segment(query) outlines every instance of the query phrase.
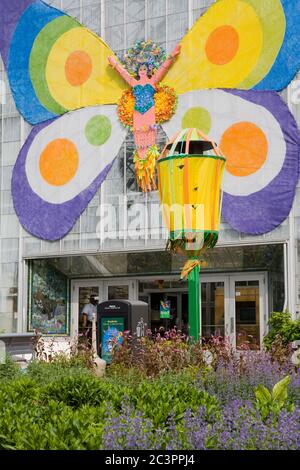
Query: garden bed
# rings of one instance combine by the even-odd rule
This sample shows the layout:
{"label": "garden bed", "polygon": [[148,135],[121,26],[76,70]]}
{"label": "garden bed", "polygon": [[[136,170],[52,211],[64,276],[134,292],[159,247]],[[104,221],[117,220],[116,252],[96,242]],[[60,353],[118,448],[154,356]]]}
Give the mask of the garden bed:
{"label": "garden bed", "polygon": [[[199,346],[189,345],[176,337],[156,341],[146,339],[134,347],[128,343],[116,354],[114,363],[108,370],[106,377],[101,379],[94,376],[93,371],[86,366],[87,360],[78,356],[69,360],[58,358],[51,363],[32,362],[25,373],[9,362],[0,366],[0,449],[48,450],[141,449],[300,449],[300,372],[287,358],[274,359],[271,354],[246,351],[237,356],[234,352],[215,341],[210,347],[209,362]],[[271,393],[274,385],[285,378],[283,382]]]}

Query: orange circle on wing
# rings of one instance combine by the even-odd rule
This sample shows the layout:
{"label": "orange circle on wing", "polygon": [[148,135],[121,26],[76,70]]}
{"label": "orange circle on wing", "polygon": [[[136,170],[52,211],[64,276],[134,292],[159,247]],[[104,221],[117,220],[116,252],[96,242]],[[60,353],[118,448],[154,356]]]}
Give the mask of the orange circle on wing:
{"label": "orange circle on wing", "polygon": [[90,56],[86,52],[78,50],[71,53],[66,61],[65,66],[65,74],[68,81],[72,86],[80,86],[84,84],[89,78],[92,72],[93,66],[92,60]]}
{"label": "orange circle on wing", "polygon": [[239,47],[239,36],[237,32],[233,27],[226,25],[217,28],[210,34],[207,40],[205,48],[207,57],[210,62],[216,65],[224,65],[230,62],[236,55],[238,51]]}
{"label": "orange circle on wing", "polygon": [[225,156],[227,161],[226,168],[228,172],[235,176],[247,176],[252,174],[259,170],[267,159],[268,149],[268,141],[263,131],[259,127],[252,123],[248,122],[242,122],[235,124],[226,130],[221,139],[220,147]]}
{"label": "orange circle on wing", "polygon": [[79,162],[79,158],[76,146],[70,141],[66,139],[58,139],[49,143],[40,156],[39,166],[41,175],[46,182],[54,186],[61,186],[69,182],[75,175],[77,171]]}

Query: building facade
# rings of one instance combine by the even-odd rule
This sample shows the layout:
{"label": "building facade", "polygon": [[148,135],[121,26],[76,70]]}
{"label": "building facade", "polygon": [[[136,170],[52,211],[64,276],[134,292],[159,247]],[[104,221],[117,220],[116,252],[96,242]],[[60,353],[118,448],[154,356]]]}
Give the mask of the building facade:
{"label": "building facade", "polygon": [[[81,310],[91,294],[97,295],[100,301],[115,298],[139,299],[148,302],[152,327],[160,327],[160,300],[169,300],[171,304],[171,319],[163,326],[186,328],[188,307],[187,283],[179,280],[184,259],[178,256],[174,257],[165,250],[167,235],[159,208],[159,197],[156,191],[145,195],[137,189],[132,156],[134,147],[132,134],[128,134],[110,173],[98,192],[69,234],[58,242],[46,242],[33,237],[22,228],[15,213],[11,193],[12,170],[21,147],[31,128],[20,116],[14,105],[2,62],[0,68],[1,89],[0,134],[0,333],[26,332],[39,327],[50,335],[74,335],[79,331]],[[262,236],[250,236],[238,233],[222,220],[218,245],[207,257],[207,267],[203,268],[201,278],[203,335],[220,334],[229,336],[235,346],[247,340],[255,347],[259,347],[267,330],[267,320],[271,311],[289,309],[295,318],[300,310],[300,265],[299,261],[300,215],[300,185],[290,215],[276,230]],[[170,52],[186,32],[213,1],[209,0],[55,0],[48,3],[64,10],[101,36],[120,57],[132,43],[148,37],[160,43]],[[299,83],[297,77],[282,96],[300,124],[298,97]],[[159,131],[159,143],[162,147],[166,140],[165,132]]]}

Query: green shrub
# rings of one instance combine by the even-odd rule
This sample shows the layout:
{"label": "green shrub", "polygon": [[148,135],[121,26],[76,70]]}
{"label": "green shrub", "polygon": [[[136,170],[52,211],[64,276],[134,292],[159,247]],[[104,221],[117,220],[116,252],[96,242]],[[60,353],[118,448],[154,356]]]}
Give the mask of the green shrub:
{"label": "green shrub", "polygon": [[[185,371],[181,374],[164,374],[158,379],[143,379],[135,383],[113,377],[109,377],[101,380],[90,374],[74,374],[71,368],[64,368],[65,376],[54,373],[51,381],[50,370],[58,368],[52,365],[48,368],[45,364],[33,364],[28,375],[0,384],[0,449],[40,450],[89,449],[98,449],[102,447],[103,434],[108,416],[118,416],[124,403],[128,403],[138,412],[151,419],[156,427],[167,429],[171,419],[179,423],[187,409],[195,410],[201,405],[207,406],[207,416],[215,414],[218,408],[217,400],[197,388],[193,371]],[[47,376],[46,382],[40,379]],[[38,372],[35,378],[33,371]]]}
{"label": "green shrub", "polygon": [[5,363],[1,364],[0,365],[0,381],[3,380],[7,380],[12,379],[16,377],[20,374],[20,368],[12,359],[9,355],[8,356],[7,354]]}
{"label": "green shrub", "polygon": [[106,375],[107,379],[116,380],[121,383],[133,385],[139,383],[147,377],[145,373],[138,368],[134,366],[128,367],[123,364],[119,363],[113,363],[106,369]]}
{"label": "green shrub", "polygon": [[[97,385],[101,386],[101,381],[95,378],[89,370],[61,364],[50,364],[33,362],[29,367],[28,374],[0,383],[0,449],[40,450],[64,450],[97,449],[101,447],[103,429],[107,407],[102,397],[102,404],[98,406],[96,402],[88,393],[88,386],[93,391],[98,390]],[[73,394],[74,400],[69,397]],[[90,402],[93,406],[85,403]]]}
{"label": "green shrub", "polygon": [[282,342],[283,346],[288,346],[292,342],[300,339],[300,319],[296,320],[297,321],[292,320],[290,312],[284,311],[286,312],[274,312],[272,313],[268,323],[270,329],[269,333],[265,336],[264,340],[264,344],[267,350],[271,352],[273,343],[278,339]]}
{"label": "green shrub", "polygon": [[180,421],[183,417],[186,410],[196,411],[201,406],[206,407],[206,412],[208,420],[217,413],[219,408],[217,399],[206,392],[198,388],[195,383],[182,380],[174,381],[165,378],[161,378],[150,381],[145,381],[139,384],[134,394],[130,397],[130,401],[137,410],[141,411],[146,418],[150,418],[157,427],[166,427],[170,419],[176,422]]}
{"label": "green shrub", "polygon": [[79,410],[74,410],[64,404],[53,401],[49,401],[45,406],[38,406],[33,403],[30,407],[24,403],[11,402],[1,411],[0,430],[0,449],[37,450],[95,450],[101,448],[103,428],[105,422],[103,410],[98,408],[83,407]]}
{"label": "green shrub", "polygon": [[[32,363],[26,376],[10,382],[0,387],[0,404],[7,410],[7,403],[14,403],[18,407],[26,406],[29,411],[38,407],[45,411],[49,403],[56,403],[62,407],[66,407],[73,412],[88,408],[97,408],[99,413],[105,414],[107,410],[119,413],[124,402],[128,402],[138,411],[142,412],[145,417],[151,419],[156,426],[166,427],[171,418],[176,421],[180,420],[187,409],[194,411],[202,405],[206,407],[208,417],[218,411],[218,401],[197,386],[196,372],[193,368],[189,368],[177,374],[169,373],[162,374],[159,378],[151,379],[142,377],[138,380],[129,379],[124,377],[110,376],[104,379],[100,379],[94,376],[88,371],[79,369],[76,373],[73,369],[52,364],[38,363]],[[22,416],[22,410],[18,409],[20,414]]]}
{"label": "green shrub", "polygon": [[108,399],[105,383],[103,383],[98,379],[94,377],[86,375],[70,375],[72,376],[61,377],[45,386],[42,390],[42,398],[43,402],[47,402],[47,400],[54,400],[65,404],[75,409],[77,409],[84,405],[95,406],[99,405]]}
{"label": "green shrub", "polygon": [[37,385],[35,381],[27,377],[22,377],[22,376],[13,380],[2,382],[0,385],[0,408],[5,407],[7,403],[26,403],[38,400],[40,393],[40,389]]}
{"label": "green shrub", "polygon": [[40,361],[32,361],[29,365],[26,372],[27,372],[26,376],[31,378],[40,384],[46,384],[58,379],[62,377],[71,376],[92,376],[92,371],[88,369],[82,364],[77,365],[72,362],[63,360],[56,360],[51,363],[44,362]]}

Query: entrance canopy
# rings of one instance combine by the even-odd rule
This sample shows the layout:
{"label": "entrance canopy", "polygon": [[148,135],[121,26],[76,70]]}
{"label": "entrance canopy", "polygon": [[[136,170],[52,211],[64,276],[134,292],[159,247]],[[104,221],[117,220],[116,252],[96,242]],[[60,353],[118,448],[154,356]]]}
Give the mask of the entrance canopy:
{"label": "entrance canopy", "polygon": [[[174,274],[179,274],[186,260],[184,256],[177,255],[173,256],[167,251],[150,251],[143,252],[88,254],[77,256],[72,256],[47,258],[30,261],[34,264],[41,263],[55,269],[70,279],[78,278],[111,277],[148,275],[163,274],[167,275]],[[203,268],[203,272],[218,272],[271,271],[283,274],[283,246],[279,244],[273,245],[242,246],[236,247],[218,247],[205,255],[203,259],[207,262],[207,266]]]}

